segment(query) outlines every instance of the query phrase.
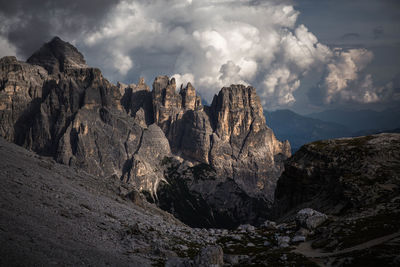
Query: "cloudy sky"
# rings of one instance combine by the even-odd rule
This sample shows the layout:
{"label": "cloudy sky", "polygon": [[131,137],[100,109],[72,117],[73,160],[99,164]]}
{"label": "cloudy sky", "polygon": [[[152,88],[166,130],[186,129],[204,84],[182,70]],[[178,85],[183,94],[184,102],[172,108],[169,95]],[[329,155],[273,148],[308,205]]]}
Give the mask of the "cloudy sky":
{"label": "cloudy sky", "polygon": [[89,65],[101,68],[105,76],[113,82],[135,83],[142,75],[150,85],[155,76],[163,74],[176,77],[178,83],[192,82],[203,98],[209,102],[221,87],[234,83],[250,84],[256,87],[265,109],[289,108],[303,114],[330,108],[371,108],[380,109],[400,105],[400,1],[396,0],[241,0],[88,0],[84,1],[68,0],[0,0],[0,56],[15,55],[21,60],[26,60],[36,49],[56,35],[73,44],[84,54]]}

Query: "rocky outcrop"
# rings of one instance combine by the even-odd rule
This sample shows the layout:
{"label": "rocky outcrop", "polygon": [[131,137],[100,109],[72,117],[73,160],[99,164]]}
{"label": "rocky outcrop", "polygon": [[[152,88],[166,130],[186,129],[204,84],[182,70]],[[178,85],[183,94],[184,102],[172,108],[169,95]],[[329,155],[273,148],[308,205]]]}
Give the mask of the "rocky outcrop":
{"label": "rocky outcrop", "polygon": [[[245,223],[259,224],[269,216],[270,203],[263,198],[259,198],[250,196],[232,179],[222,179],[210,165],[203,163],[194,165],[187,161],[181,162],[175,158],[165,158],[162,163],[165,168],[165,177],[166,181],[161,181],[157,191],[157,197],[156,201],[157,205],[163,209],[168,211],[184,222],[194,227],[208,228],[212,227],[225,228],[234,228],[239,225]],[[149,198],[150,202],[155,200]]]}
{"label": "rocky outcrop", "polygon": [[[149,198],[179,217],[192,205],[194,221],[202,216],[207,223],[201,226],[232,225],[239,223],[261,221],[266,215],[272,201],[276,181],[283,169],[283,160],[291,154],[289,144],[279,142],[265,123],[260,102],[254,88],[241,85],[234,85],[224,88],[215,96],[211,106],[203,106],[200,97],[190,83],[177,91],[175,79],[160,75],[154,80],[152,92],[141,78],[137,85],[119,83],[115,86],[103,77],[100,70],[87,66],[82,54],[72,45],[55,37],[31,56],[26,63],[17,61],[15,57],[5,57],[0,60],[0,117],[1,121],[0,134],[9,140],[43,155],[53,157],[58,162],[77,167],[97,176],[116,177],[135,186],[137,190],[149,193]],[[178,209],[171,206],[171,191],[175,194],[172,199],[193,199]],[[180,171],[172,175],[163,161],[171,157]],[[182,184],[182,189],[171,188],[170,184]],[[205,214],[198,211],[205,208],[211,212]]]}
{"label": "rocky outcrop", "polygon": [[310,208],[306,208],[301,210],[296,214],[296,223],[297,223],[299,227],[303,227],[310,230],[314,230],[315,229],[326,221],[328,218],[326,215]]}
{"label": "rocky outcrop", "polygon": [[266,125],[259,98],[256,93],[255,88],[241,85],[233,85],[222,89],[215,97],[210,107],[203,107],[191,84],[182,89],[177,93],[174,79],[169,80],[167,76],[156,77],[153,88],[154,121],[162,128],[170,143],[172,151],[188,160],[208,164],[216,170],[217,176],[223,180],[228,178],[232,179],[248,194],[252,196],[263,196],[272,202],[276,182],[283,169],[283,160],[290,156],[290,146],[288,142],[282,143],[277,140],[272,131]]}
{"label": "rocky outcrop", "polygon": [[266,126],[265,120],[259,98],[256,93],[255,88],[241,85],[231,85],[233,86],[223,88],[218,95],[214,97],[211,107],[213,122],[215,130],[212,136],[212,146],[210,150],[210,160],[211,164],[219,173],[232,178],[249,194],[254,196],[262,193],[268,200],[272,201],[276,182],[283,169],[283,160],[290,156],[290,146],[288,142],[282,143],[276,139],[271,129]]}
{"label": "rocky outcrop", "polygon": [[[179,156],[191,166],[196,165],[200,168],[211,170],[199,180],[188,165],[179,161],[167,167],[165,178],[168,184],[160,186],[157,191],[158,198],[157,203],[163,208],[169,211],[185,222],[200,227],[218,226],[233,227],[244,222],[261,223],[268,215],[268,211],[273,199],[276,182],[283,169],[283,160],[290,156],[290,146],[288,142],[282,143],[277,140],[272,131],[266,125],[259,98],[256,93],[255,88],[241,85],[234,85],[224,88],[215,96],[211,106],[203,106],[193,87],[190,83],[177,93],[174,78],[170,79],[166,76],[159,76],[154,80],[152,93],[153,103],[154,121],[164,132],[169,141],[173,154]],[[188,201],[182,202],[182,197]]]}
{"label": "rocky outcrop", "polygon": [[63,41],[59,37],[55,37],[49,42],[44,45],[27,60],[27,64],[28,63],[41,66],[47,70],[51,74],[62,72],[72,69],[84,68],[88,68],[84,59],[83,55],[72,45],[68,43]]}
{"label": "rocky outcrop", "polygon": [[[296,234],[296,240],[300,240],[306,237],[309,245],[305,247],[299,246],[297,250],[302,255],[325,258],[324,264],[328,265],[328,259],[336,258],[336,262],[351,259],[350,264],[355,266],[384,264],[390,266],[398,266],[396,258],[399,244],[394,241],[399,237],[400,199],[399,195],[400,181],[400,134],[381,134],[376,135],[320,141],[305,145],[286,162],[284,172],[278,181],[273,212],[280,221],[289,221],[295,218],[298,226],[307,228],[300,228]],[[321,253],[316,251],[329,252],[331,253]]]}
{"label": "rocky outcrop", "polygon": [[380,204],[390,204],[397,197],[400,186],[400,134],[381,134],[369,136],[350,138],[346,138],[315,142],[304,146],[285,163],[285,170],[279,180],[275,195],[275,216],[280,216],[288,212],[306,207],[312,208],[330,214],[336,214],[351,213],[361,209],[373,208]]}
{"label": "rocky outcrop", "polygon": [[32,115],[30,114],[37,112],[40,107],[44,83],[48,75],[47,71],[41,67],[32,65],[19,61],[14,57],[3,57],[0,61],[0,135],[12,142],[22,144],[22,137],[20,135],[26,132],[31,127]]}
{"label": "rocky outcrop", "polygon": [[[28,59],[31,64],[20,62],[11,57],[1,58],[1,89],[2,107],[0,114],[2,120],[1,135],[8,139],[35,151],[40,154],[54,157],[59,162],[80,168],[96,175],[108,177],[115,176],[133,184],[139,189],[147,190],[153,193],[163,175],[158,167],[160,159],[170,154],[168,141],[156,125],[146,126],[153,121],[145,116],[143,109],[148,110],[152,108],[149,102],[149,90],[142,80],[129,92],[122,94],[120,89],[106,80],[98,69],[88,67],[83,58],[76,48],[58,38],[54,38]],[[123,101],[129,97],[128,103]],[[139,115],[141,109],[143,116]],[[129,109],[129,114],[125,109]]]}

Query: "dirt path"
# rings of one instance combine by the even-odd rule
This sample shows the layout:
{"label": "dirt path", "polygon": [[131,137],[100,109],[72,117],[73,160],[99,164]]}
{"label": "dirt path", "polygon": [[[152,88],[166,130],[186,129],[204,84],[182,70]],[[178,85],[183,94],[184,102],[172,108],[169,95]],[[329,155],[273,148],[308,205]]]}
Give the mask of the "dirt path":
{"label": "dirt path", "polygon": [[397,232],[392,234],[377,238],[363,243],[355,246],[338,251],[325,253],[318,250],[313,249],[311,246],[311,242],[306,242],[299,245],[293,252],[298,253],[310,258],[318,258],[329,257],[338,255],[364,249],[375,246],[390,240],[399,236],[400,236],[400,232]]}

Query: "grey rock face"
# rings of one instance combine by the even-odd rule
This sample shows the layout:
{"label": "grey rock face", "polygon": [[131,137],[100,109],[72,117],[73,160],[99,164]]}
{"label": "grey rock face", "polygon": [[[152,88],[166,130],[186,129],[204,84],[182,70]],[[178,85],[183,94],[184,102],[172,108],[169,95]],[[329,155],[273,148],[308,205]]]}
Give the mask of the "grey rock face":
{"label": "grey rock face", "polygon": [[[166,76],[159,76],[154,81],[152,94],[154,121],[164,132],[169,141],[172,153],[195,165],[211,168],[212,172],[202,176],[202,180],[198,181],[193,175],[189,175],[176,165],[170,167],[181,171],[167,173],[166,181],[176,185],[177,181],[183,182],[178,191],[168,186],[161,186],[158,191],[159,198],[157,203],[188,223],[180,213],[186,213],[186,218],[189,210],[195,214],[204,214],[201,210],[212,210],[218,216],[194,220],[198,227],[210,227],[210,222],[224,221],[228,220],[235,223],[254,222],[260,223],[266,215],[273,197],[276,182],[283,169],[283,160],[290,156],[290,144],[278,142],[271,130],[266,125],[259,99],[254,88],[240,85],[234,85],[222,89],[219,94],[215,96],[211,106],[203,106],[193,87],[190,83],[178,93],[174,79],[170,79]],[[183,206],[173,199],[189,194],[193,200],[190,205]]]}
{"label": "grey rock face", "polygon": [[44,45],[27,60],[27,64],[28,63],[41,66],[47,70],[50,74],[67,71],[69,69],[84,68],[88,68],[84,59],[83,55],[72,45],[64,41],[57,37],[55,37],[49,42]]}
{"label": "grey rock face", "polygon": [[215,97],[210,107],[203,107],[190,83],[177,94],[175,80],[161,75],[153,82],[153,94],[154,120],[163,130],[170,142],[172,150],[188,160],[192,160],[208,164],[215,168],[219,177],[231,177],[248,194],[254,196],[261,195],[272,201],[276,181],[283,169],[283,160],[290,155],[290,146],[287,142],[281,143],[275,137],[271,129],[266,126],[259,98],[254,88],[241,85],[234,85],[224,88]]}
{"label": "grey rock face", "polygon": [[[148,126],[151,121],[142,109],[151,110],[150,93],[143,80],[132,90],[132,94],[121,95],[120,89],[107,81],[98,69],[87,67],[81,54],[72,45],[55,38],[46,44],[28,60],[31,64],[19,62],[14,58],[1,58],[1,86],[0,97],[3,101],[0,116],[2,122],[1,135],[40,154],[54,157],[59,162],[81,168],[95,175],[108,177],[114,176],[137,186],[139,190],[144,189],[152,193],[163,176],[158,164],[162,158],[170,153],[168,141],[156,125]],[[135,94],[142,91],[146,92],[142,98]],[[133,105],[131,98],[139,99]],[[130,101],[126,104],[123,100],[129,97]],[[138,116],[141,110],[143,117]],[[125,107],[131,112],[126,112]]]}
{"label": "grey rock face", "polygon": [[211,107],[211,111],[214,119],[215,131],[212,137],[212,146],[210,152],[210,161],[212,166],[217,169],[217,172],[232,178],[250,195],[256,196],[261,194],[272,202],[276,182],[283,169],[283,160],[290,156],[290,146],[288,142],[282,143],[276,139],[271,129],[266,126],[259,97],[257,96],[255,88],[241,85],[231,85],[233,86],[223,88],[218,95],[214,97]]}
{"label": "grey rock face", "polygon": [[[239,85],[223,88],[210,107],[202,106],[200,97],[190,82],[177,93],[175,80],[163,75],[155,78],[152,92],[141,78],[137,85],[119,83],[117,87],[106,80],[98,69],[88,67],[81,53],[70,44],[55,37],[30,57],[26,63],[18,62],[13,56],[0,59],[0,116],[1,122],[0,135],[39,154],[53,157],[59,162],[80,168],[97,176],[116,177],[135,186],[138,190],[150,193],[150,198],[162,207],[171,186],[164,195],[159,189],[160,182],[167,187],[173,179],[181,179],[182,187],[174,191],[178,199],[192,198],[191,206],[204,208],[209,226],[228,221],[231,225],[265,219],[272,199],[276,181],[283,169],[283,160],[291,154],[289,144],[279,142],[265,123],[260,102],[254,88]],[[182,176],[171,176],[167,169],[162,163],[165,158],[175,158],[179,163]],[[184,213],[187,206],[173,210],[171,205],[165,203],[173,214]],[[196,207],[193,214],[201,214]]]}
{"label": "grey rock face", "polygon": [[3,57],[0,61],[0,134],[9,141],[14,142],[19,144],[23,144],[23,140],[22,134],[29,130],[32,122],[32,113],[37,112],[40,108],[40,104],[42,96],[43,86],[48,75],[46,70],[41,67],[32,65],[19,61],[14,57]]}

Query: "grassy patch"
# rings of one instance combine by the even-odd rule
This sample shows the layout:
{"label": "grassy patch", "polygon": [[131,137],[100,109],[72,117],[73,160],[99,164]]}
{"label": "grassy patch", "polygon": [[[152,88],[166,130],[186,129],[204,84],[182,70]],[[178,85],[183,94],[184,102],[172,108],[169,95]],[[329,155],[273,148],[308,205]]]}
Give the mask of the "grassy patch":
{"label": "grassy patch", "polygon": [[[197,243],[193,242],[186,241],[180,238],[176,237],[174,238],[173,239],[173,244],[175,244],[176,248],[172,249],[177,253],[178,256],[183,258],[187,257],[191,259],[193,259],[199,254],[200,250],[203,246]],[[187,247],[189,248],[187,250],[183,250],[177,247],[176,245],[183,245]]]}
{"label": "grassy patch", "polygon": [[349,225],[348,227],[350,231],[346,232],[343,231],[338,233],[337,235],[339,239],[340,247],[342,249],[350,247],[366,242],[370,240],[394,233],[400,230],[400,226],[398,222],[400,221],[400,213],[383,213],[375,216],[365,218],[357,220],[354,224]]}

